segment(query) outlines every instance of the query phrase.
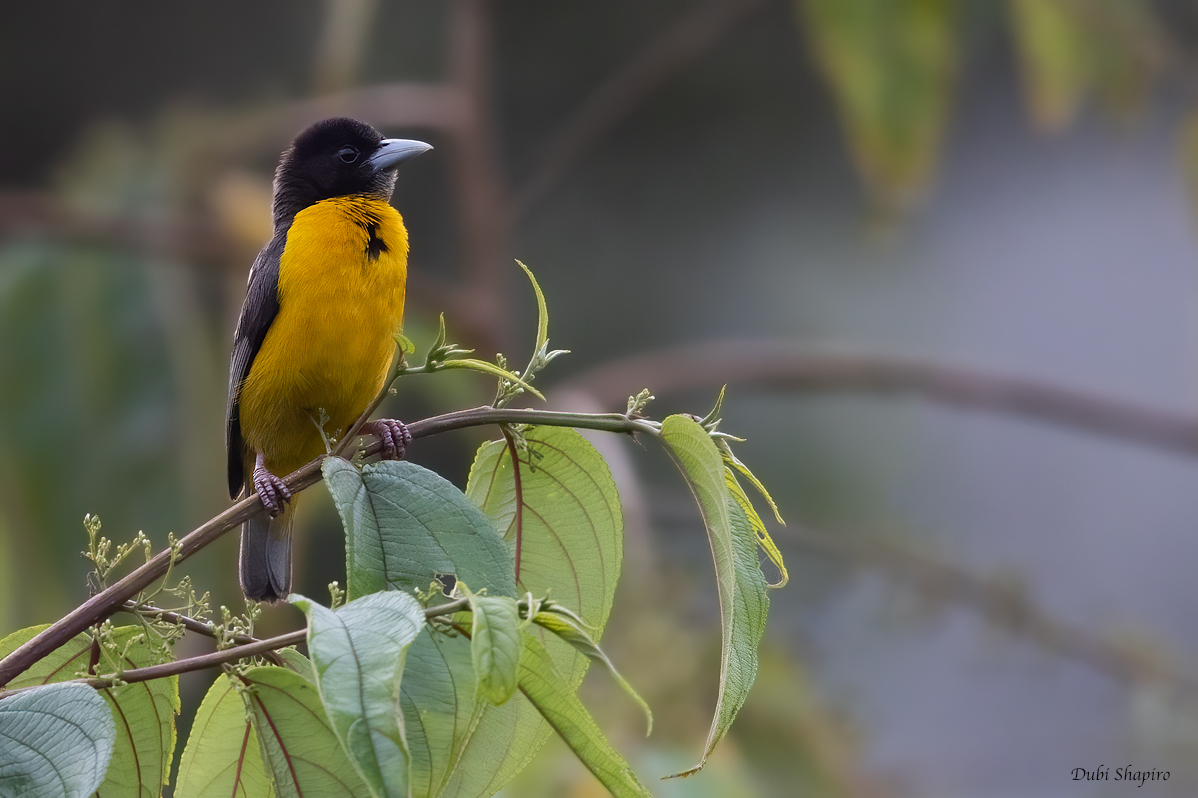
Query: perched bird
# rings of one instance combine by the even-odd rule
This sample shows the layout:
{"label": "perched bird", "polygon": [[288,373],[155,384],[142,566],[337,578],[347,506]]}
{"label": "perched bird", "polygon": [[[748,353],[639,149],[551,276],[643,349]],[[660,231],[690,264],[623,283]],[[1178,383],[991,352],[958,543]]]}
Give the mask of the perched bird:
{"label": "perched bird", "polygon": [[[240,555],[240,583],[247,598],[274,602],[289,595],[291,582],[291,527],[295,501],[281,478],[326,451],[324,438],[346,433],[382,388],[393,358],[404,309],[408,239],[401,217],[390,204],[398,164],[432,148],[420,141],[385,139],[369,125],[345,117],[320,121],[303,131],[282,155],[274,176],[273,238],[261,251],[251,268],[246,296],[235,333],[230,372],[226,435],[230,497],[258,492],[265,510],[243,524]],[[410,436],[401,422],[380,419],[362,428],[382,439],[384,457],[401,458]]]}

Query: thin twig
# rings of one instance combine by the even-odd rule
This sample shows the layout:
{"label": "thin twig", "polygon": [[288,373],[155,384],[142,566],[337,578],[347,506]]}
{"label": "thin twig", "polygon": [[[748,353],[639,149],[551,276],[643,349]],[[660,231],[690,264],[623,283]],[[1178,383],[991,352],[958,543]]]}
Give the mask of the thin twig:
{"label": "thin twig", "polygon": [[602,406],[621,406],[628,396],[649,385],[657,396],[693,389],[716,389],[725,384],[749,385],[798,394],[829,392],[904,394],[949,405],[1022,416],[1194,456],[1198,454],[1198,416],[1148,407],[1128,401],[1023,377],[997,374],[945,363],[888,354],[815,347],[774,340],[744,340],[692,345],[660,350],[612,362],[578,376],[558,386],[558,390],[573,390],[589,394]]}
{"label": "thin twig", "polygon": [[[271,656],[275,651],[304,642],[307,634],[306,628],[260,640],[250,638],[253,642],[204,655],[177,660],[157,665],[123,671],[117,677],[71,680],[100,689],[111,687],[118,684],[142,682],[210,668],[258,655]],[[469,608],[469,599],[460,598],[432,607],[425,608],[423,612],[426,620],[445,615],[450,615]],[[33,688],[29,686],[12,690],[0,690],[0,699]],[[276,657],[277,664],[283,664],[283,659]]]}
{"label": "thin twig", "polygon": [[[241,645],[245,645],[260,642],[259,638],[240,633],[223,637],[219,632],[215,624],[205,622],[177,612],[130,600],[123,603],[119,609],[129,613],[157,618],[169,623],[178,625],[189,631],[220,641],[230,640]],[[284,664],[282,660],[269,653],[265,655],[278,665]]]}
{"label": "thin twig", "polygon": [[134,683],[152,680],[210,668],[258,655],[263,655],[290,646],[298,645],[306,639],[307,629],[300,629],[292,632],[246,644],[216,651],[209,654],[175,660],[157,665],[123,671],[115,678],[100,678],[88,679],[85,683],[97,688],[106,688],[121,683]]}

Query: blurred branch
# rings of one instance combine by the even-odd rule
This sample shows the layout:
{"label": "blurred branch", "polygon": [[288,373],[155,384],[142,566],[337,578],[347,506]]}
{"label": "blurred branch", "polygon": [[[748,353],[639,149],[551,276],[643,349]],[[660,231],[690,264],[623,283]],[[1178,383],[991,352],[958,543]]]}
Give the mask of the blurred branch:
{"label": "blurred branch", "polygon": [[236,245],[217,224],[195,216],[110,215],[84,211],[71,207],[45,192],[0,190],[0,236],[10,239],[21,236],[41,237],[76,243],[90,243],[120,246],[138,251],[161,252],[165,250],[196,256],[224,256],[235,250]]}
{"label": "blurred branch", "polygon": [[991,622],[1060,656],[1080,662],[1129,685],[1156,684],[1174,688],[1191,700],[1198,699],[1198,680],[1179,673],[1151,657],[1138,654],[1073,625],[1055,619],[1037,609],[1025,594],[1018,588],[985,578],[884,541],[852,542],[844,537],[808,527],[781,528],[778,533],[811,550],[906,579],[920,591],[935,599],[946,599],[975,610]]}
{"label": "blurred branch", "polygon": [[765,7],[770,0],[710,0],[692,9],[594,90],[550,137],[539,166],[517,191],[510,213],[514,219],[525,213],[550,190],[584,153],[615,128],[638,107],[711,48],[741,19]]}
{"label": "blurred branch", "polygon": [[577,376],[554,388],[584,392],[596,398],[600,406],[623,406],[628,396],[648,386],[657,396],[690,389],[717,389],[724,384],[739,384],[804,394],[822,392],[909,394],[933,402],[1027,417],[1194,456],[1198,454],[1198,416],[1155,409],[1122,400],[1026,378],[995,374],[968,368],[912,358],[811,347],[782,341],[752,339],[676,347],[614,361]]}

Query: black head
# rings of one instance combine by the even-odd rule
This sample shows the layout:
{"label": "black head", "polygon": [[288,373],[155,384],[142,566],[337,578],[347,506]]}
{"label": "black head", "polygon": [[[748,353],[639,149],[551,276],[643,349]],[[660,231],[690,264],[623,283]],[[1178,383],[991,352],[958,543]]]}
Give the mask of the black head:
{"label": "black head", "polygon": [[420,141],[386,139],[371,126],[353,119],[338,117],[315,123],[300,134],[283,154],[275,174],[274,191],[274,218],[276,226],[287,223],[302,209],[325,199],[352,194],[370,194],[389,200],[394,189],[397,164],[432,148]]}

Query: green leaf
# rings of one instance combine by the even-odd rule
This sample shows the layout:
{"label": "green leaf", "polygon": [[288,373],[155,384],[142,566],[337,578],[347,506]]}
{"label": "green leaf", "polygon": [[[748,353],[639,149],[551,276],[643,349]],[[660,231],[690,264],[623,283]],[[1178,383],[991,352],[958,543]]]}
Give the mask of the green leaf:
{"label": "green leaf", "polygon": [[955,45],[955,3],[946,0],[799,0],[805,31],[818,62],[831,87],[856,165],[874,196],[888,206],[901,208],[924,189],[931,175],[946,124],[952,80],[958,63]]}
{"label": "green leaf", "polygon": [[[270,772],[275,790],[283,798],[300,798],[304,796],[343,796],[361,798],[390,793],[372,792],[347,754],[327,715],[317,686],[290,669],[276,666],[261,666],[249,670],[241,678],[248,689],[240,691],[243,701],[241,726],[235,727],[224,745],[236,744],[239,749],[246,744],[245,709],[250,711],[258,745],[249,742],[250,750],[261,746],[258,758]],[[247,764],[252,764],[253,753],[246,752]],[[247,791],[247,795],[255,798],[264,793]]]}
{"label": "green leaf", "polygon": [[90,795],[103,780],[114,747],[115,727],[109,705],[89,686],[78,684],[61,684],[35,687],[0,701],[0,795],[10,795],[83,797]]}
{"label": "green leaf", "polygon": [[401,351],[405,355],[413,355],[416,351],[415,344],[401,332],[396,332],[393,337]]}
{"label": "green leaf", "polygon": [[246,707],[229,677],[223,674],[217,677],[207,692],[197,712],[180,762],[174,793],[177,798],[258,798],[271,794],[271,783],[256,735],[246,713]]}
{"label": "green leaf", "polygon": [[[114,715],[119,721],[117,737],[108,776],[98,791],[99,798],[128,795],[137,796],[159,796],[162,786],[168,778],[176,741],[175,717],[180,710],[179,681],[177,675],[105,689],[101,693],[112,704]],[[145,641],[138,642],[132,639],[141,634],[140,627],[126,626],[115,630],[114,641],[123,651],[121,668],[128,669],[156,664],[162,657],[161,651]]]}
{"label": "green leaf", "polygon": [[[426,590],[439,575],[448,574],[494,597],[516,595],[511,552],[486,516],[453,485],[435,473],[406,461],[392,461],[368,465],[359,470],[344,461],[330,458],[323,463],[325,479],[339,511],[347,534],[347,588],[350,599],[387,588],[409,592]],[[445,638],[424,630],[409,649],[400,693],[410,755],[410,780],[414,797],[439,795],[479,717],[469,640]]]}
{"label": "green leaf", "polygon": [[707,531],[714,561],[720,600],[722,633],[720,685],[716,711],[701,760],[693,769],[676,775],[688,775],[702,768],[713,749],[726,732],[746,699],[755,677],[757,665],[757,648],[765,628],[769,605],[765,581],[757,561],[757,537],[741,505],[729,494],[724,462],[708,432],[690,417],[675,415],[664,419],[660,436],[686,477],[698,503]]}
{"label": "green leaf", "polygon": [[339,458],[325,458],[322,470],[346,531],[347,563],[347,597],[351,600],[383,590],[424,591],[440,574],[451,574],[478,589],[486,588],[491,595],[516,595],[510,553],[485,516],[454,485],[433,472],[407,461],[385,461],[358,468]]}
{"label": "green leaf", "polygon": [[538,310],[538,321],[537,334],[534,346],[534,352],[539,352],[546,348],[548,343],[548,315],[547,306],[544,295],[532,271],[522,262],[518,260],[516,262],[525,273],[532,285],[536,298]]}
{"label": "green leaf", "polygon": [[444,314],[439,316],[439,326],[438,333],[426,356],[424,367],[416,369],[401,366],[399,374],[415,373],[419,372],[426,373],[449,369],[469,369],[500,378],[501,389],[505,383],[514,384],[543,400],[544,396],[525,381],[522,376],[507,370],[502,365],[464,356],[474,352],[474,349],[465,349],[447,342]]}
{"label": "green leaf", "polygon": [[[617,490],[605,461],[579,433],[568,428],[532,427],[523,434],[528,448],[518,453],[523,501],[518,523],[512,456],[503,440],[482,445],[470,473],[467,496],[479,505],[510,545],[515,545],[518,524],[521,528],[520,590],[550,596],[582,617],[599,637],[607,621],[621,567],[623,523]],[[451,794],[463,798],[492,795],[525,766],[551,733],[538,711],[521,695],[498,707],[487,706],[450,782]],[[569,689],[577,690],[590,660],[549,632],[538,633]]]}
{"label": "green leaf", "polygon": [[536,709],[562,738],[579,759],[614,796],[652,796],[638,780],[622,756],[614,750],[576,695],[576,688],[570,685],[555,670],[554,661],[536,635],[525,634],[523,653],[520,662],[520,689]]}
{"label": "green leaf", "polygon": [[[111,705],[113,714],[118,721],[108,776],[97,791],[100,798],[120,796],[157,796],[168,777],[176,740],[175,717],[179,710],[178,676],[173,676],[99,690],[99,694]],[[74,679],[86,673],[91,653],[91,637],[82,633],[39,661],[8,686],[12,688]],[[149,644],[141,626],[117,626],[112,631],[112,646],[117,653],[106,652],[97,667],[97,673],[150,666],[162,662],[165,656],[161,647]],[[42,630],[43,626],[18,631],[0,641],[0,658]]]}
{"label": "green leaf", "polygon": [[314,683],[316,678],[315,671],[311,661],[293,646],[288,646],[277,651],[276,653],[280,658],[285,666],[302,676],[307,680]]}
{"label": "green leaf", "polygon": [[[522,269],[532,285],[538,306],[538,320],[536,340],[528,364],[520,374],[518,380],[501,380],[493,405],[495,407],[504,407],[526,390],[530,390],[527,385],[554,359],[569,350],[558,350],[550,351],[548,347],[548,313],[544,295],[532,271],[523,263],[517,260],[517,265]],[[501,365],[506,366],[506,361],[500,356],[498,360]],[[545,399],[538,392],[532,391],[538,398]]]}
{"label": "green leaf", "polygon": [[438,328],[438,332],[430,349],[426,360],[431,363],[436,352],[442,349],[446,346],[447,336],[447,331],[445,321],[445,315],[443,312],[439,314]]}
{"label": "green leaf", "polygon": [[519,610],[515,598],[480,596],[468,592],[464,585],[459,585],[469,598],[472,612],[471,652],[478,695],[493,705],[502,705],[516,692],[521,639]]}
{"label": "green leaf", "polygon": [[453,358],[440,364],[439,369],[467,369],[476,371],[500,378],[511,382],[540,399],[545,400],[544,396],[518,375],[493,363],[474,358]]}
{"label": "green leaf", "polygon": [[[90,636],[81,634],[76,636],[50,654],[34,663],[31,667],[11,681],[6,687],[10,690],[78,678],[86,673],[91,642]],[[48,623],[15,631],[0,640],[0,660],[47,628]]]}
{"label": "green leaf", "polygon": [[478,721],[485,703],[477,700],[471,644],[464,636],[452,637],[430,630],[426,627],[408,649],[401,689],[400,701],[410,756],[410,781],[413,798],[432,798],[441,794]]}
{"label": "green leaf", "polygon": [[[522,545],[518,582],[520,591],[552,596],[555,601],[580,615],[600,636],[610,613],[623,555],[623,521],[618,493],[606,463],[592,445],[576,430],[559,427],[531,427],[523,435],[527,448],[518,452],[522,493],[522,511],[518,514],[511,454],[503,440],[482,445],[473,464],[466,495],[480,507],[509,544],[515,547],[518,530]],[[566,646],[549,646],[563,674],[579,683],[586,670],[586,661]],[[561,668],[562,661],[577,663],[573,668]]]}
{"label": "green leaf", "polygon": [[630,698],[636,702],[645,715],[647,723],[646,737],[652,732],[653,716],[649,706],[616,669],[613,662],[591,637],[578,624],[576,620],[568,615],[550,610],[536,613],[533,619],[534,623],[551,631],[590,659],[603,665],[611,676]]}
{"label": "green leaf", "polygon": [[425,624],[423,610],[413,597],[397,592],[374,593],[346,604],[335,612],[298,595],[290,600],[308,616],[308,647],[317,675],[317,689],[335,734],[375,796],[408,796],[408,754],[397,711],[404,653]]}

